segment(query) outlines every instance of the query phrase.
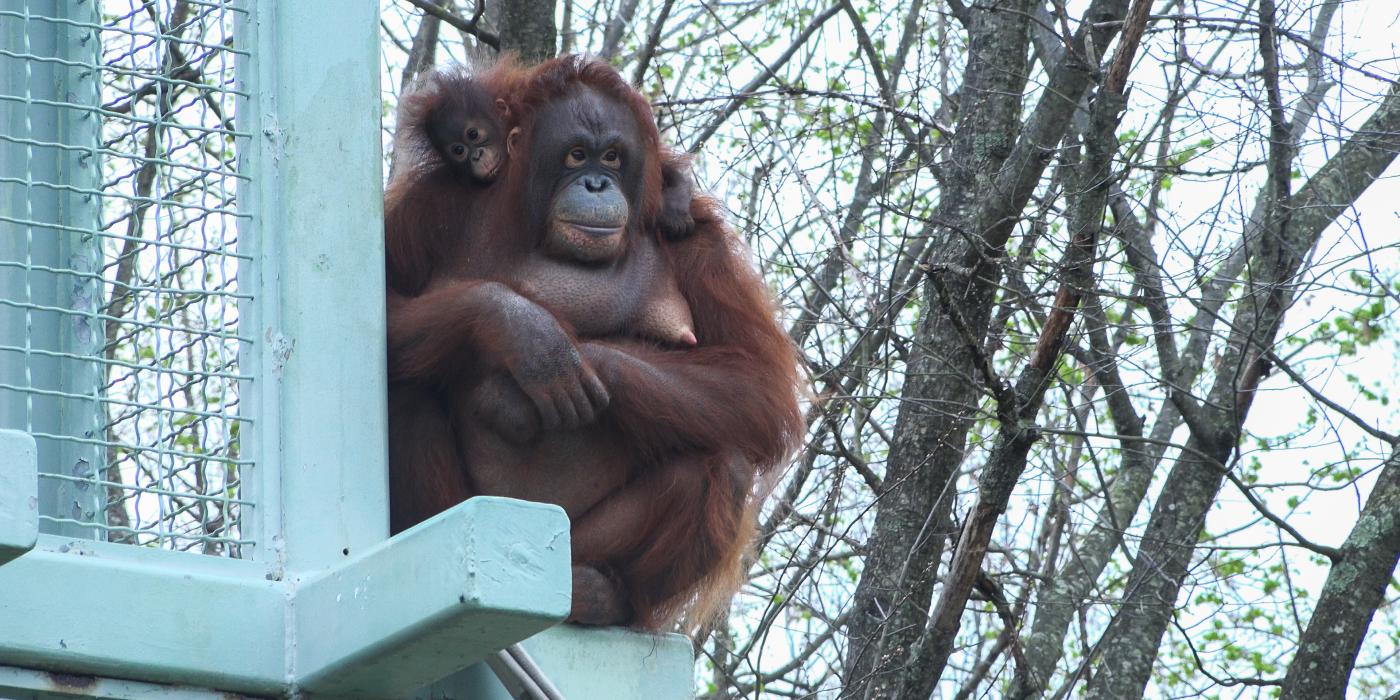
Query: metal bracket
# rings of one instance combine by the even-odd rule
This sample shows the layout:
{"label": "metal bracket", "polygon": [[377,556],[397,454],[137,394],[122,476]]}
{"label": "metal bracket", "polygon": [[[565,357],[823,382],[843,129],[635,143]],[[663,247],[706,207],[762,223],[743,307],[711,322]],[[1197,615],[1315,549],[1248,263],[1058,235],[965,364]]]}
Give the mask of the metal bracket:
{"label": "metal bracket", "polygon": [[37,456],[35,442],[29,434],[12,430],[0,430],[0,566],[33,549],[38,536]]}
{"label": "metal bracket", "polygon": [[501,683],[515,700],[564,700],[563,695],[546,676],[524,649],[518,644],[513,644],[487,658],[486,662]]}
{"label": "metal bracket", "polygon": [[399,697],[555,624],[567,614],[571,600],[569,522],[563,510],[555,506],[498,498],[477,497],[464,502],[313,579],[295,583],[291,601],[295,629],[290,641],[297,687],[318,695],[365,698]]}

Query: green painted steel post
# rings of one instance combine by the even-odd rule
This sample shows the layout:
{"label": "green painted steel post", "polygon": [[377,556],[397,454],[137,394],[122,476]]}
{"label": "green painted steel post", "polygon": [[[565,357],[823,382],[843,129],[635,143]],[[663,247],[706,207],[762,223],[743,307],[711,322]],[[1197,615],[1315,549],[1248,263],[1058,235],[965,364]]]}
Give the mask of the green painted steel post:
{"label": "green painted steel post", "polygon": [[242,312],[255,341],[246,356],[256,378],[247,389],[254,416],[252,444],[256,462],[256,557],[290,572],[318,572],[387,538],[386,395],[384,372],[384,301],[380,125],[378,4],[373,0],[254,1],[240,34],[253,53],[239,65],[240,87],[250,96],[237,113],[241,126],[253,134],[240,169],[254,178],[240,193],[243,209],[254,214],[240,235],[255,259],[240,270],[240,282],[257,296]]}
{"label": "green painted steel post", "polygon": [[97,19],[96,0],[0,0],[0,41],[25,57],[0,56],[0,203],[0,298],[9,302],[0,306],[0,427],[27,431],[36,437],[40,471],[51,475],[39,484],[40,513],[61,520],[42,523],[43,532],[83,538],[94,538],[97,529],[84,523],[102,523],[105,492],[98,483],[102,463],[99,394],[103,326],[100,320],[100,245],[93,231],[99,228],[99,119],[93,106],[100,104],[96,65],[101,56],[96,31],[80,25]]}

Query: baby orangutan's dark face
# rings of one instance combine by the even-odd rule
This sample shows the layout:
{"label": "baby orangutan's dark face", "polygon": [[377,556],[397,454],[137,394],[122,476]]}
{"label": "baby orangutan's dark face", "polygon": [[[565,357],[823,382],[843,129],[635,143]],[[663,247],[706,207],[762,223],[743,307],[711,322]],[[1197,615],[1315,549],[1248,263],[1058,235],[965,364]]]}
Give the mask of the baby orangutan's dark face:
{"label": "baby orangutan's dark face", "polygon": [[495,105],[483,96],[467,95],[460,99],[445,99],[430,117],[429,136],[431,143],[446,161],[477,184],[489,184],[495,180],[505,159],[505,145],[501,122],[497,116]]}

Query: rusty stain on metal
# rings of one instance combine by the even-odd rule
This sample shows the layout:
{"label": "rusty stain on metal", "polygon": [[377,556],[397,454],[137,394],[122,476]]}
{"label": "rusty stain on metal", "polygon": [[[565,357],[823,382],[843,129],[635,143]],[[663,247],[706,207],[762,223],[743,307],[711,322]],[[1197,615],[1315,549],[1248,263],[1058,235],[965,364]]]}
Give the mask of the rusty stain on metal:
{"label": "rusty stain on metal", "polygon": [[97,683],[96,677],[91,675],[54,672],[46,673],[52,687],[59,689],[72,690],[85,690],[94,688]]}

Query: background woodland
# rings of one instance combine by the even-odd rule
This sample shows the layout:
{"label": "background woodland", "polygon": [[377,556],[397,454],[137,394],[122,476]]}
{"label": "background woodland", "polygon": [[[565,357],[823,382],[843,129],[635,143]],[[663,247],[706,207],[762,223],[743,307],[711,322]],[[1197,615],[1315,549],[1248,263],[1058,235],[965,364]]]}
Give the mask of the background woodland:
{"label": "background woodland", "polygon": [[1399,690],[1400,418],[1391,404],[1398,355],[1394,310],[1400,303],[1397,154],[1400,144],[1400,10],[1386,0],[776,0],[385,0],[382,16],[386,159],[398,95],[431,66],[491,61],[503,49],[534,59],[575,51],[608,59],[652,99],[666,140],[695,154],[698,183],[719,196],[781,303],[813,389],[806,446],[775,484],[747,582],[727,616],[698,639],[697,683],[703,697],[927,698],[1384,697]]}

